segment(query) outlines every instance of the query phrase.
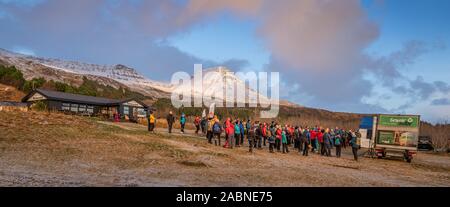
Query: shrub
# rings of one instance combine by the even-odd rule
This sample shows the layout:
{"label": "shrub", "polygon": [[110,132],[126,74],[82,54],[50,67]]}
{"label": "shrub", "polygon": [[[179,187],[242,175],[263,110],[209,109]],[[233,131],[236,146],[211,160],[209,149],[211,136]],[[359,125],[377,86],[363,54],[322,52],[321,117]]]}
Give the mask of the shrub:
{"label": "shrub", "polygon": [[46,111],[47,109],[47,104],[44,102],[42,101],[38,101],[34,103],[31,107],[33,110],[40,111]]}
{"label": "shrub", "polygon": [[21,71],[16,69],[14,66],[9,67],[2,65],[0,65],[0,83],[13,86],[22,91],[24,83],[26,82]]}

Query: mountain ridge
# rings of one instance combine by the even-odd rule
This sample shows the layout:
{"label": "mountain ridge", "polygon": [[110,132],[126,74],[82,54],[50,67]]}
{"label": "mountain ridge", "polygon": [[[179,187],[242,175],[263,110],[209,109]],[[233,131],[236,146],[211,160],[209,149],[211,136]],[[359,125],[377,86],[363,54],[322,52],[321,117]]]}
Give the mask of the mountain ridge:
{"label": "mountain ridge", "polygon": [[[110,85],[117,88],[123,85],[126,86],[132,90],[153,98],[170,98],[170,94],[174,91],[175,87],[170,84],[150,79],[141,74],[135,69],[122,64],[106,65],[87,63],[71,60],[65,60],[54,58],[46,58],[22,54],[13,52],[0,48],[0,61],[9,65],[13,65],[23,72],[26,79],[30,79],[38,77],[43,77],[52,80],[77,84],[80,75],[87,76],[89,79],[97,81],[105,85]],[[244,82],[235,75],[230,73],[227,77],[236,82],[237,85],[246,88],[247,96],[254,95],[251,97],[259,97],[261,103],[269,104],[269,99],[251,88],[247,87]],[[204,93],[215,93],[213,92],[221,89],[214,86],[216,86],[221,77],[213,77],[213,80],[203,85]],[[204,69],[202,74],[206,75],[211,72],[218,72],[223,75],[227,72],[233,72],[232,69],[222,66],[218,66]],[[280,104],[296,107],[300,105],[281,99]],[[194,97],[203,94],[198,91],[193,90]],[[229,88],[232,86],[224,84],[223,88]]]}

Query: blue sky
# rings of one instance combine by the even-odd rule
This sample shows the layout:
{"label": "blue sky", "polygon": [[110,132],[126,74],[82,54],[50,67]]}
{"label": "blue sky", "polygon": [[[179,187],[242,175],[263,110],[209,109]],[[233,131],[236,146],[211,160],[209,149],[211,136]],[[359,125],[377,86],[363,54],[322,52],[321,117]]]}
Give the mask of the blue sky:
{"label": "blue sky", "polygon": [[265,0],[218,0],[214,1],[196,0],[180,0],[154,1],[136,0],[124,1],[104,0],[57,1],[53,0],[0,0],[0,47],[20,53],[101,64],[123,64],[133,67],[151,79],[168,81],[173,73],[180,70],[192,72],[194,63],[203,63],[206,67],[224,65],[236,70],[280,71],[283,83],[281,89],[282,98],[307,106],[333,110],[366,113],[401,113],[420,114],[427,120],[433,121],[450,120],[450,32],[450,0],[362,0],[322,1],[300,0],[273,1]]}

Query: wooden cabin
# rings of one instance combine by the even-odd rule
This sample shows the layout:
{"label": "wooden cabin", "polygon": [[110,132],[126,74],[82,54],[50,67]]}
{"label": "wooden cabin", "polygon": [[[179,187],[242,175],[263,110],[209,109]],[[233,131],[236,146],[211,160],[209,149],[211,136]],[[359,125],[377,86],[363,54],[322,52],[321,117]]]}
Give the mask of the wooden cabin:
{"label": "wooden cabin", "polygon": [[74,114],[94,116],[102,116],[111,118],[118,113],[122,119],[128,120],[136,122],[140,119],[145,119],[149,113],[150,107],[138,100],[134,99],[130,99],[120,100],[97,97],[75,94],[40,89],[36,89],[25,96],[25,97],[21,100],[31,106],[38,103],[44,103],[47,109],[51,111],[60,111]]}

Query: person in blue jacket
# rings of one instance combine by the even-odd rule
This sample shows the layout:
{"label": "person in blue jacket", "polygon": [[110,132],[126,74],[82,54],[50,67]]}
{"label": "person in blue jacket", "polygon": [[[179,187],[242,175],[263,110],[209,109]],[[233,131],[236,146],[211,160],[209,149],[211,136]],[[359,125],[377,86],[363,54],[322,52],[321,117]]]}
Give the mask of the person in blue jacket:
{"label": "person in blue jacket", "polygon": [[184,133],[185,124],[186,122],[186,118],[184,113],[183,112],[180,118],[181,132],[182,133]]}
{"label": "person in blue jacket", "polygon": [[243,147],[244,142],[244,138],[245,130],[242,120],[239,121],[240,135],[240,145],[242,145]]}

